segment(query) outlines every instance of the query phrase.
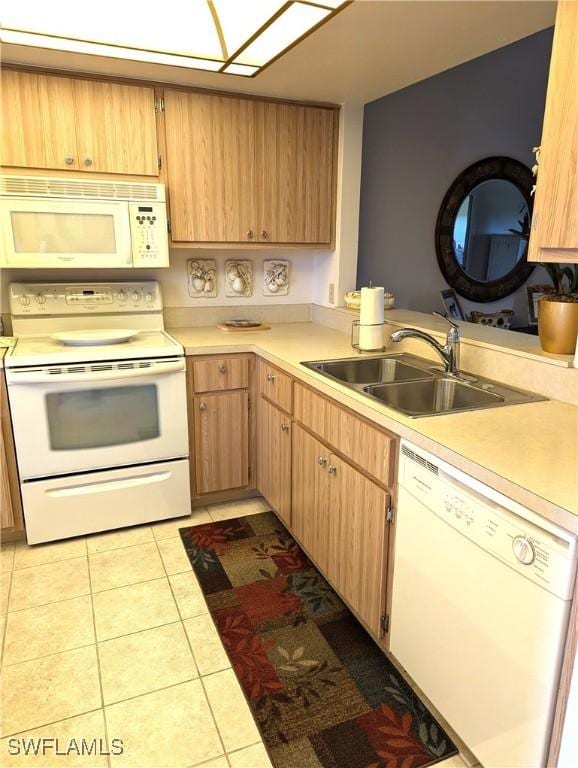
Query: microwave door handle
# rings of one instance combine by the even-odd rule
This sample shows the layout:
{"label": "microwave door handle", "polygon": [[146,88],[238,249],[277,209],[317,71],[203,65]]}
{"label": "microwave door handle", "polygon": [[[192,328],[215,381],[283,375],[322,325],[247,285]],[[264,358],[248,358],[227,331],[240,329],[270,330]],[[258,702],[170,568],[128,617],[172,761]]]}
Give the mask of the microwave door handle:
{"label": "microwave door handle", "polygon": [[71,383],[90,383],[98,381],[123,381],[128,379],[149,377],[184,371],[185,367],[183,360],[174,362],[161,365],[154,365],[146,368],[130,369],[117,369],[110,371],[98,371],[84,375],[80,374],[50,374],[39,371],[29,371],[21,373],[15,373],[10,376],[11,385],[22,384],[48,384]]}
{"label": "microwave door handle", "polygon": [[51,489],[46,491],[46,495],[52,497],[63,497],[78,496],[112,491],[165,481],[170,478],[171,473],[169,471],[153,472],[153,473],[131,477],[105,481],[99,481]]}

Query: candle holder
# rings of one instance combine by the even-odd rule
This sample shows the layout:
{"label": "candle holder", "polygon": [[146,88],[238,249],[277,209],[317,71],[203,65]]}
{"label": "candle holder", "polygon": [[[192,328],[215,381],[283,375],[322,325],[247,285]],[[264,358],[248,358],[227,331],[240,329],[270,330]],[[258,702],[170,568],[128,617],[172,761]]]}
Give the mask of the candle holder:
{"label": "candle holder", "polygon": [[[386,347],[383,345],[374,349],[366,350],[362,350],[359,345],[359,327],[362,325],[359,320],[355,320],[352,322],[351,333],[351,346],[359,352],[357,353],[368,352],[386,352]],[[377,323],[375,324],[363,324],[363,327],[381,327],[383,330],[385,323]],[[357,342],[354,342],[356,327],[357,329]]]}

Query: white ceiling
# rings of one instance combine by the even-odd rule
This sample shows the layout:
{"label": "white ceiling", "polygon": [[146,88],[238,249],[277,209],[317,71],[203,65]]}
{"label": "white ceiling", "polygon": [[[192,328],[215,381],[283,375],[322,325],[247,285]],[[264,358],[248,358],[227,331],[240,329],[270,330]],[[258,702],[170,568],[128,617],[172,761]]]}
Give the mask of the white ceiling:
{"label": "white ceiling", "polygon": [[365,103],[529,35],[554,24],[556,3],[531,0],[357,0],[347,8],[255,78],[251,79],[179,68],[9,45],[3,45],[2,60],[32,65],[177,83],[224,90],[317,101]]}

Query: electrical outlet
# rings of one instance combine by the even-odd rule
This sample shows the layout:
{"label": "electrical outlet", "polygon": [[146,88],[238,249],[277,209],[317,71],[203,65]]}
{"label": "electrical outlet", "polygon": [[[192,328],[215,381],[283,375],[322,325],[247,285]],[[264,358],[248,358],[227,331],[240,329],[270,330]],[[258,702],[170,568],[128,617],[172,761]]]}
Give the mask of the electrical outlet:
{"label": "electrical outlet", "polygon": [[331,305],[335,303],[335,283],[331,282],[329,285],[328,297],[328,301]]}

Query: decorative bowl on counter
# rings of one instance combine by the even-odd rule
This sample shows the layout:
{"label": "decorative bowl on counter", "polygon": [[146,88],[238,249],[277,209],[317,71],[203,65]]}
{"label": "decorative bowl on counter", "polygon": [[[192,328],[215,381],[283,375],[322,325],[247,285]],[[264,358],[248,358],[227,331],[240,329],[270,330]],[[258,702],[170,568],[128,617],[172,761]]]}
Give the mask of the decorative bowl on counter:
{"label": "decorative bowl on counter", "polygon": [[[350,291],[345,294],[344,299],[346,308],[358,312],[360,311],[361,291]],[[395,303],[395,299],[393,294],[389,292],[384,292],[384,309],[388,310],[393,308]]]}

